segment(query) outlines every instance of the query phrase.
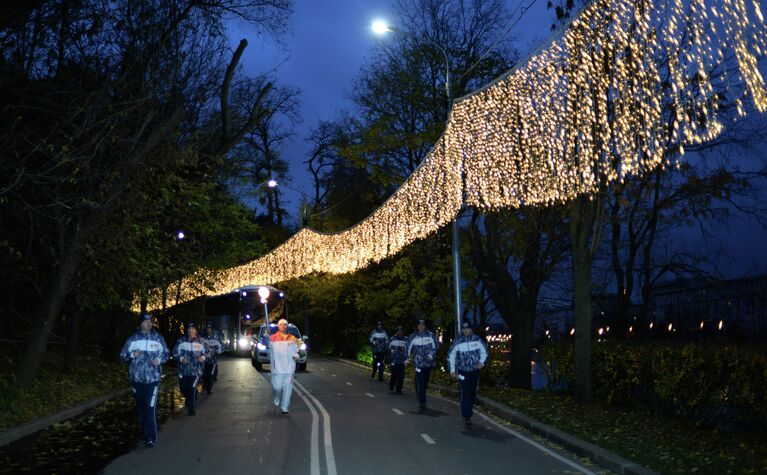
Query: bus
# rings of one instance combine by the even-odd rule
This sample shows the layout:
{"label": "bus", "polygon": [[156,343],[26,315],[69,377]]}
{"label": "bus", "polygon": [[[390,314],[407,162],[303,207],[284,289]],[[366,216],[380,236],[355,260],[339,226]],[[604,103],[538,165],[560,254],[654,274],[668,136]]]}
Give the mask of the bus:
{"label": "bus", "polygon": [[[275,322],[280,318],[287,318],[287,306],[284,292],[271,286],[246,285],[224,294],[207,297],[204,303],[203,312],[206,318],[213,321],[215,326],[221,333],[225,350],[239,355],[250,354],[261,324]],[[260,295],[266,295],[265,299]]]}

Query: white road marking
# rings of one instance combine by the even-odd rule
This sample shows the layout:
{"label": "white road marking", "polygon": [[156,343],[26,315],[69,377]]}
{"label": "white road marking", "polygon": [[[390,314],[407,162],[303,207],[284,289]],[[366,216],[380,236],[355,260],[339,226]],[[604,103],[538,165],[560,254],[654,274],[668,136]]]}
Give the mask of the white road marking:
{"label": "white road marking", "polygon": [[318,431],[318,415],[312,404],[308,400],[300,389],[296,388],[296,393],[299,395],[310,410],[312,416],[311,437],[310,462],[310,475],[320,475]]}
{"label": "white road marking", "polygon": [[324,406],[297,381],[293,382],[298,389],[304,391],[309,399],[315,404],[320,411],[323,417],[323,435],[325,454],[327,473],[327,475],[337,475],[335,460],[332,444],[331,426],[330,423],[331,421],[330,416]]}
{"label": "white road marking", "polygon": [[398,415],[403,415],[405,414],[401,411],[395,408],[392,408],[393,411]]}
{"label": "white road marking", "polygon": [[365,395],[371,398],[374,398],[375,396],[373,394],[369,393],[365,393]]}
{"label": "white road marking", "polygon": [[420,435],[427,443],[433,445],[437,443],[426,434],[424,433],[420,434]]}
{"label": "white road marking", "polygon": [[332,377],[337,377],[337,375],[336,374],[332,374]]}
{"label": "white road marking", "polygon": [[[475,409],[474,413],[478,415],[491,424],[504,431],[531,445],[536,448],[577,470],[581,473],[588,475],[597,475],[597,474],[557,453],[520,433],[505,426],[500,424],[481,412],[480,412]],[[429,395],[431,396],[448,402],[455,405],[459,405],[456,402],[437,395]]]}
{"label": "white road marking", "polygon": [[346,383],[348,386],[352,386],[352,383],[350,382],[346,382]]}

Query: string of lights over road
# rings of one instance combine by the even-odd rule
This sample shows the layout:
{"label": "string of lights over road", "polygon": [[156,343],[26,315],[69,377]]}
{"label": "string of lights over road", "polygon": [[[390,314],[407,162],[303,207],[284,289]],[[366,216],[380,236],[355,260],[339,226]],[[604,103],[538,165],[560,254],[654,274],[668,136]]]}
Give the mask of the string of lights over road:
{"label": "string of lights over road", "polygon": [[[767,89],[757,66],[767,49],[767,30],[758,0],[722,0],[716,3],[699,0],[594,0],[549,45],[489,85],[454,102],[445,131],[421,165],[385,203],[363,221],[343,232],[327,234],[304,228],[267,255],[243,265],[218,273],[202,272],[183,280],[182,299],[187,300],[202,294],[224,293],[243,285],[277,283],[312,273],[349,273],[393,255],[412,242],[432,234],[455,218],[462,205],[485,209],[561,203],[632,174],[639,175],[660,167],[667,167],[684,154],[684,147],[709,141],[722,133],[721,111],[726,107],[735,109],[741,118],[752,108],[760,112],[767,110]],[[157,307],[160,291],[152,291],[148,308]]]}

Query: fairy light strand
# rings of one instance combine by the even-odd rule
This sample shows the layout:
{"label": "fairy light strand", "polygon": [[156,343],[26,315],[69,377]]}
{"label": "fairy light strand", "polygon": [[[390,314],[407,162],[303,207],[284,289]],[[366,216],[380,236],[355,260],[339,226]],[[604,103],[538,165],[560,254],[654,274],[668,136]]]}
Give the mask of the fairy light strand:
{"label": "fairy light strand", "polygon": [[[452,220],[463,204],[485,210],[566,202],[580,194],[593,193],[601,183],[608,183],[672,164],[669,150],[684,154],[684,146],[709,141],[721,134],[724,127],[719,117],[723,103],[735,105],[739,117],[745,115],[747,102],[760,112],[767,111],[767,90],[757,64],[767,50],[767,30],[758,0],[723,0],[717,3],[700,0],[594,0],[572,21],[560,37],[490,85],[455,101],[444,133],[420,166],[383,205],[354,227],[331,235],[304,228],[264,257],[221,272],[202,271],[182,281],[182,301],[205,293],[217,295],[248,284],[267,284],[285,281],[315,272],[339,274],[358,270],[395,254],[411,242],[428,236]],[[150,294],[150,309],[159,306],[159,289]],[[728,57],[735,57],[736,68],[721,67]]]}

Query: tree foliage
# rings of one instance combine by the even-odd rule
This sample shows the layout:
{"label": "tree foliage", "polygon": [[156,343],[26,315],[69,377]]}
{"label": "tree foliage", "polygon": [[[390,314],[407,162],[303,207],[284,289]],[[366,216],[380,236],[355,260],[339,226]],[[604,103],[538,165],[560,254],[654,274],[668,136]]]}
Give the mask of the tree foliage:
{"label": "tree foliage", "polygon": [[[203,256],[174,251],[162,235],[179,218],[211,216],[225,209],[236,219],[238,211],[213,185],[224,154],[263,116],[262,94],[255,95],[246,106],[250,114],[219,123],[213,117],[230,117],[221,78],[232,77],[247,42],[243,41],[233,56],[227,51],[222,17],[233,14],[256,23],[263,32],[279,33],[290,10],[289,2],[278,0],[263,2],[217,0],[213,2],[77,2],[52,0],[37,3],[25,11],[22,17],[3,24],[0,33],[0,94],[5,109],[0,125],[2,149],[0,193],[3,258],[16,265],[3,268],[0,280],[4,294],[18,292],[37,303],[21,308],[32,322],[29,342],[18,373],[19,384],[28,385],[36,373],[49,336],[63,307],[104,307],[118,300],[123,302],[142,285],[164,280],[168,274],[201,265]],[[200,245],[224,236],[198,227]],[[178,258],[172,270],[167,267],[170,256]],[[102,296],[85,283],[97,283]]]}

